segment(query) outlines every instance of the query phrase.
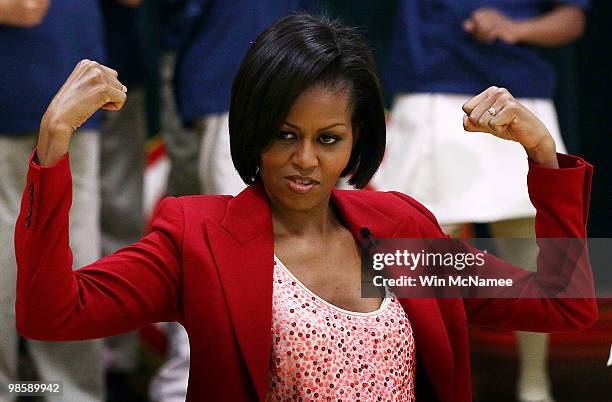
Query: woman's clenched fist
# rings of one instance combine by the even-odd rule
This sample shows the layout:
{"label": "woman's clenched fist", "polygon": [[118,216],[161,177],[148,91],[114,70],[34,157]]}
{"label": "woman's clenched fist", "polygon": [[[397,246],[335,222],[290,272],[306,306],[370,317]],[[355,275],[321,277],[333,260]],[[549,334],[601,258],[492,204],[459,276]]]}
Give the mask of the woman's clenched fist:
{"label": "woman's clenched fist", "polygon": [[61,158],[68,150],[71,135],[89,118],[99,109],[103,109],[116,111],[121,109],[127,98],[127,88],[119,82],[117,72],[94,61],[82,60],[77,65],[67,80],[54,97],[48,107],[41,121],[37,155],[40,163],[44,166],[51,165]]}
{"label": "woman's clenched fist", "polygon": [[490,133],[500,138],[518,142],[524,147],[530,159],[537,163],[552,167],[558,167],[554,140],[545,126],[536,116],[512,96],[508,90],[492,86],[463,104],[463,109],[466,114],[463,118],[463,126],[466,131]]}

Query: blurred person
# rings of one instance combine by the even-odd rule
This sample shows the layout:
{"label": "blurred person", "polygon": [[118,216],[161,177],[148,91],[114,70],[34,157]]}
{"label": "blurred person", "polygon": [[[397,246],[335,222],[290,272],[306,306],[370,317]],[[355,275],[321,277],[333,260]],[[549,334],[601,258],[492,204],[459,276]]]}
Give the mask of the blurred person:
{"label": "blurred person", "polygon": [[158,3],[158,39],[160,52],[159,57],[159,72],[160,86],[159,93],[160,115],[160,131],[171,163],[166,186],[166,194],[172,196],[179,196],[201,194],[201,188],[198,170],[200,146],[200,136],[196,131],[185,126],[180,116],[176,102],[175,85],[175,73],[177,54],[187,45],[187,41],[194,33],[196,22],[201,18],[203,2],[194,0],[163,0]]}
{"label": "blurred person", "polygon": [[142,40],[138,18],[138,7],[142,0],[124,0],[128,5],[122,4],[116,0],[103,0],[101,4],[104,23],[108,65],[119,72],[123,83],[130,88],[130,99],[119,113],[104,113],[102,117],[101,156],[101,181],[102,207],[101,212],[102,250],[103,254],[109,254],[126,245],[133,243],[143,235],[144,227],[143,204],[143,179],[145,143],[147,133],[145,95],[145,81],[149,74],[142,48]]}
{"label": "blurred person", "polygon": [[[496,238],[504,259],[535,269],[536,247],[514,241],[510,238],[535,237],[533,226],[535,210],[527,196],[527,184],[524,179],[527,168],[520,160],[521,149],[512,143],[495,141],[489,136],[464,134],[460,121],[460,104],[493,84],[508,88],[526,107],[539,116],[549,129],[560,151],[565,150],[559,130],[553,99],[555,80],[553,69],[544,61],[539,49],[564,45],[580,37],[585,25],[584,8],[588,7],[588,0],[526,0],[522,1],[488,0],[457,1],[453,0],[402,0],[396,21],[390,59],[384,74],[387,89],[396,96],[392,108],[388,151],[380,171],[373,181],[376,189],[398,189],[410,194],[430,207],[447,232],[458,234],[464,223],[488,223],[490,234]],[[518,333],[520,373],[517,385],[517,398],[521,401],[552,401],[546,366],[547,338],[545,334]]]}
{"label": "blurred person", "polygon": [[[140,6],[143,0],[132,0],[119,2],[115,0],[102,0],[101,4],[104,26],[108,65],[118,71],[123,83],[130,88],[130,98],[119,113],[105,112],[102,117],[100,154],[101,208],[101,224],[102,254],[107,255],[138,240],[143,235],[145,226],[143,204],[145,156],[145,146],[147,135],[146,95],[146,85],[151,73],[144,53],[143,42],[142,16]],[[139,349],[138,332],[134,332],[105,339],[105,360],[107,367],[107,377],[108,401],[117,401],[133,400],[134,396],[128,381],[130,375],[134,375],[139,365],[138,353]]]}
{"label": "blurred person", "polygon": [[[386,134],[384,109],[373,57],[358,34],[342,24],[306,14],[282,18],[257,37],[244,58],[232,88],[229,123],[231,154],[236,167],[247,188],[237,196],[196,196],[165,199],[150,234],[133,245],[72,273],[67,225],[71,194],[68,148],[75,130],[98,109],[120,110],[128,96],[115,71],[88,59],[79,63],[50,104],[41,121],[38,148],[31,155],[26,190],[16,228],[16,255],[19,266],[17,312],[19,331],[30,337],[58,340],[108,336],[160,321],[180,321],[189,333],[191,352],[188,400],[274,400],[285,396],[373,397],[470,402],[471,396],[467,324],[546,331],[579,331],[595,323],[598,313],[593,296],[526,300],[478,298],[410,298],[361,297],[361,251],[357,245],[366,228],[375,237],[446,238],[432,213],[406,194],[333,189],[341,176],[348,176],[350,184],[362,189],[375,173],[384,155]],[[521,144],[529,161],[529,194],[540,212],[535,220],[539,237],[585,238],[592,166],[580,158],[556,153],[555,142],[543,123],[506,90],[492,86],[463,104],[465,131],[478,131]],[[582,286],[594,288],[589,264],[576,264],[560,273],[557,266],[540,263],[536,274],[486,255],[492,275],[510,274],[521,292],[541,292],[565,274],[579,278]],[[364,358],[348,360],[332,336],[344,336],[336,324],[350,322],[366,329],[346,336],[346,345]],[[310,374],[307,361],[321,361],[325,371]],[[366,377],[372,386],[360,387]],[[552,257],[543,249],[542,259]]]}
{"label": "blurred person", "polygon": [[[22,161],[36,146],[41,114],[59,87],[62,80],[72,69],[75,63],[84,58],[104,60],[102,25],[97,0],[0,0],[0,250],[0,269],[2,276],[0,293],[0,401],[13,401],[16,394],[8,395],[7,383],[18,381],[18,335],[15,326],[15,288],[11,282],[17,277],[15,257],[9,250],[13,249],[14,221],[19,212],[20,198],[28,167]],[[74,267],[90,263],[100,257],[100,245],[99,116],[94,116],[78,130],[71,145],[71,163],[74,170],[74,198],[70,216],[71,245],[74,255]],[[44,381],[63,380],[63,401],[96,402],[104,400],[104,372],[101,340],[57,343],[30,341],[26,342],[26,350],[40,379]]]}

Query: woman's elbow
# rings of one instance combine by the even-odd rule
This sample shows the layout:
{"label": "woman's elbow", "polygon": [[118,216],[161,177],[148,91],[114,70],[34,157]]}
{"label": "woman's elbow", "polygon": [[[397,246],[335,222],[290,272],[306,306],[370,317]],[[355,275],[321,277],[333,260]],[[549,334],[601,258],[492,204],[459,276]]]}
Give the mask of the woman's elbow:
{"label": "woman's elbow", "polygon": [[18,333],[23,337],[31,340],[46,341],[52,340],[48,336],[48,331],[40,325],[34,325],[32,321],[22,317],[17,313],[16,320],[16,328]]}
{"label": "woman's elbow", "polygon": [[34,317],[26,312],[17,302],[16,307],[16,319],[15,323],[17,332],[25,338],[33,340],[46,341],[59,341],[63,340],[58,331],[50,324],[48,320],[42,319],[39,317]]}

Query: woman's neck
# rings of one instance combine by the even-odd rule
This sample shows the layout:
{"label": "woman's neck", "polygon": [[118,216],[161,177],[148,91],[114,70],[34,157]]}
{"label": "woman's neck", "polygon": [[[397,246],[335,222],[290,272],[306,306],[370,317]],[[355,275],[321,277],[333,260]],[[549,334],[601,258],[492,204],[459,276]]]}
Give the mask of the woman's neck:
{"label": "woman's neck", "polygon": [[272,205],[272,216],[274,232],[275,237],[280,236],[305,236],[312,235],[324,237],[329,234],[338,227],[339,223],[331,206],[328,202],[321,206],[307,211],[292,211],[279,208]]}

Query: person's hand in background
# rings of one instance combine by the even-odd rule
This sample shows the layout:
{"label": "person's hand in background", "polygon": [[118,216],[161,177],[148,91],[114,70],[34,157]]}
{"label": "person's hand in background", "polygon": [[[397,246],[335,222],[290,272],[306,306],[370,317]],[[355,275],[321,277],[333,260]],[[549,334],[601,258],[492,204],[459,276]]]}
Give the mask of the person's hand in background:
{"label": "person's hand in background", "polygon": [[0,0],[0,24],[10,26],[27,28],[35,26],[39,24],[44,20],[50,5],[50,0]]}
{"label": "person's hand in background", "polygon": [[519,20],[515,20],[490,7],[483,7],[474,11],[469,18],[463,21],[463,29],[479,41],[486,44],[491,44],[498,40],[508,44],[524,44],[545,47],[555,47],[564,45],[579,38],[584,31],[585,21],[584,11],[580,7],[573,5],[559,5],[548,12],[535,18]]}
{"label": "person's hand in background", "polygon": [[492,43],[498,39],[509,44],[516,44],[519,40],[518,29],[518,25],[515,21],[493,8],[483,7],[473,12],[471,16],[463,22],[463,26],[464,30],[472,34],[478,40],[484,43]]}

